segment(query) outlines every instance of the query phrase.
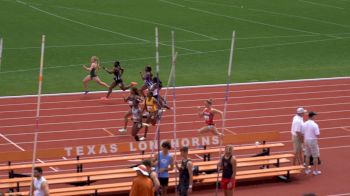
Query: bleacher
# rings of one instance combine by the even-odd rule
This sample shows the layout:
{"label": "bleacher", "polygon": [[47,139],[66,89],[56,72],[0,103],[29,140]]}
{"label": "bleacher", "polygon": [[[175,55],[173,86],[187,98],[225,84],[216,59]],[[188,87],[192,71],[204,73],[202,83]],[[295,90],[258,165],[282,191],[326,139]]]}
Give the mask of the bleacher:
{"label": "bleacher", "polygon": [[[123,161],[132,161],[152,158],[151,152],[144,152],[138,155],[118,156],[99,158],[88,158],[80,157],[75,160],[65,160],[35,164],[38,166],[45,168],[61,166],[76,168],[76,172],[48,174],[44,175],[50,186],[50,195],[97,195],[101,193],[124,193],[128,192],[131,186],[132,179],[137,174],[130,168],[107,169],[87,171],[83,169],[91,164],[98,164],[102,165],[108,163],[119,164]],[[291,166],[291,160],[295,155],[287,153],[281,154],[270,154],[271,149],[277,149],[285,145],[282,143],[268,143],[256,145],[245,145],[235,146],[235,154],[248,151],[261,152],[262,148],[267,153],[266,156],[259,156],[253,157],[249,156],[237,158],[237,172],[236,181],[242,181],[253,180],[264,178],[270,178],[282,176],[285,181],[289,181],[291,175],[302,172],[303,166]],[[217,156],[222,149],[216,147],[212,148],[190,150],[189,155],[202,155],[203,159],[194,161],[194,165],[199,169],[194,177],[194,187],[209,184],[215,184],[217,181],[217,164],[218,160],[213,158]],[[28,189],[31,183],[31,177],[14,177],[18,175],[17,171],[30,171],[33,165],[29,164],[15,164],[10,160],[6,160],[12,163],[5,166],[0,166],[0,171],[9,173],[9,178],[4,179],[0,179],[0,190],[8,195],[28,195]],[[267,134],[263,137],[264,141],[274,141],[278,139],[279,135],[275,133]],[[169,187],[175,187],[175,171],[170,171]],[[173,154],[179,157],[179,152]],[[255,141],[254,133],[251,138]],[[241,141],[246,142],[246,140]]]}

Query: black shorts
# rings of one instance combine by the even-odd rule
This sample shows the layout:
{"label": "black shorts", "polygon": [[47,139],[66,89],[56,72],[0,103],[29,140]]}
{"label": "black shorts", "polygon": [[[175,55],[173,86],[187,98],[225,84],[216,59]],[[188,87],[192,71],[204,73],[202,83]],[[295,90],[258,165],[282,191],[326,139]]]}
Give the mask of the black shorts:
{"label": "black shorts", "polygon": [[158,178],[161,186],[168,186],[169,180],[169,178]]}
{"label": "black shorts", "polygon": [[96,75],[91,75],[90,73],[90,78],[92,79],[98,76]]}
{"label": "black shorts", "polygon": [[119,79],[115,79],[114,77],[114,80],[117,86],[121,86],[123,84],[123,80]]}

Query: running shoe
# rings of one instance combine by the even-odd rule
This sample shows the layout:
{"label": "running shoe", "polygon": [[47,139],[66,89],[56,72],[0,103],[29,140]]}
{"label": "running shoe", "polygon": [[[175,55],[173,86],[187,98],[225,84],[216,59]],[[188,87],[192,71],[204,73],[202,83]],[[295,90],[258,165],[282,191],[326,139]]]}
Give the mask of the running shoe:
{"label": "running shoe", "polygon": [[87,95],[89,92],[90,91],[84,91],[84,95]]}
{"label": "running shoe", "polygon": [[316,176],[321,174],[321,171],[315,170],[314,172],[313,170],[313,175],[315,175]]}
{"label": "running shoe", "polygon": [[308,175],[312,172],[311,171],[310,169],[306,169],[305,172],[306,175]]}
{"label": "running shoe", "polygon": [[140,140],[138,141],[143,141],[147,138],[144,137],[142,137],[138,139]]}
{"label": "running shoe", "polygon": [[104,100],[110,100],[106,97],[102,97],[99,99]]}
{"label": "running shoe", "polygon": [[123,128],[122,128],[118,130],[120,133],[125,133],[127,130]]}
{"label": "running shoe", "polygon": [[139,84],[136,82],[131,82],[130,84],[131,86],[135,86]]}

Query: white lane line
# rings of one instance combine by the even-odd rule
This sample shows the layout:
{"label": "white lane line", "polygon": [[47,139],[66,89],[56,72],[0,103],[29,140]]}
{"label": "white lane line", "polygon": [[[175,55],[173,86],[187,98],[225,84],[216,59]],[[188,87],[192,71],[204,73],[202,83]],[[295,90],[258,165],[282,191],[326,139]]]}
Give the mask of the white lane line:
{"label": "white lane line", "polygon": [[[70,124],[84,124],[88,123],[107,122],[114,122],[117,120],[114,118],[111,118],[107,119],[90,120],[74,121],[68,121],[56,122],[46,123],[42,123],[41,126],[57,125]],[[270,124],[258,124],[239,126],[235,126],[235,128],[254,127],[260,126],[277,125],[282,125],[287,123],[272,123]],[[8,128],[25,127],[29,127],[37,125],[35,124],[23,124],[17,125],[19,124],[15,125],[12,125],[0,126],[0,128]],[[203,123],[203,120],[196,120],[198,121],[184,122],[177,122],[178,125],[188,124],[199,123]],[[323,121],[346,120],[350,119],[350,118],[337,118],[333,119],[327,119],[317,120],[323,122]],[[237,119],[239,118],[228,118],[227,121],[235,121],[244,119],[246,118]],[[169,123],[163,123],[160,125],[173,125],[173,122]],[[256,117],[254,118],[258,118],[260,117]]]}
{"label": "white lane line", "polygon": [[201,36],[201,37],[205,37],[210,39],[208,40],[217,40],[217,38],[200,33],[196,32],[183,28],[175,26],[157,22],[149,20],[132,17],[127,16],[123,15],[117,14],[108,13],[95,11],[84,9],[68,7],[60,6],[51,6],[54,7],[61,8],[71,10],[89,13],[107,16],[109,16],[121,18],[134,21],[145,23],[155,25],[166,27],[170,29],[174,29],[189,33]]}
{"label": "white lane line", "polygon": [[[257,12],[261,12],[270,14],[275,15],[285,16],[295,18],[299,18],[305,20],[313,21],[321,23],[333,25],[342,27],[349,28],[350,26],[348,25],[341,24],[329,21],[322,20],[309,17],[294,15],[288,14],[277,12],[269,11],[261,9],[256,9],[250,8],[247,10],[251,10]],[[328,36],[330,36],[329,35],[323,34],[321,35]],[[335,35],[330,35],[332,36],[337,36]]]}
{"label": "white lane line", "polygon": [[179,4],[168,1],[164,0],[158,0],[161,2],[166,3],[180,7],[186,7],[186,6]]}
{"label": "white lane line", "polygon": [[[86,116],[90,116],[92,115],[94,116],[110,114],[115,114],[126,113],[123,111],[118,111],[120,112],[112,111],[111,112],[107,112],[85,113],[79,113],[73,114],[59,115],[41,116],[41,118],[46,118],[67,117]],[[227,111],[227,113],[231,113],[233,114],[235,113],[250,112],[274,110],[290,109],[294,109],[300,106],[292,106],[294,107],[268,108],[257,109],[247,110],[237,110]],[[241,118],[234,118],[237,120],[253,119],[268,118],[285,117],[289,117],[292,115],[290,114],[283,114],[278,115],[256,116],[245,117]],[[344,103],[329,104],[311,105],[307,105],[303,107],[314,108],[320,106],[333,106],[342,105],[349,106],[350,102],[342,102]],[[334,110],[330,111],[324,110],[317,110],[319,111],[317,112],[330,114],[335,113],[350,112],[350,110]],[[0,119],[0,121],[15,120],[32,119],[36,118],[33,116],[31,117],[20,117],[6,118]],[[193,116],[197,115],[193,112],[194,113],[183,113],[175,115],[178,117],[187,116]],[[168,114],[163,116],[163,119],[173,117],[173,115],[172,114]],[[116,118],[115,121],[124,121],[124,118]],[[187,108],[186,106],[186,109],[190,109],[194,108],[199,107],[194,105],[193,104],[192,108]],[[217,106],[223,106],[221,105],[214,105]],[[178,108],[181,109],[183,108]]]}
{"label": "white lane line", "polygon": [[[323,92],[319,90],[307,90],[309,88],[315,88],[336,87],[340,87],[344,86],[346,87],[350,87],[350,82],[348,83],[341,84],[327,85],[322,85],[294,86],[265,88],[247,89],[243,89],[241,90],[233,89],[238,86],[236,84],[232,84],[230,89],[229,92],[234,93],[237,95],[237,93],[254,92],[268,91],[283,90],[299,89],[303,89],[304,94],[306,90],[308,93],[316,92],[315,93],[319,92]],[[182,93],[178,93],[177,97],[189,96],[200,95],[207,95],[208,93],[213,94],[223,94],[226,92],[222,91],[216,91],[218,86],[219,87],[223,87],[220,85],[212,87],[207,87],[210,88],[205,91],[207,92]],[[73,99],[75,100],[49,101],[43,101],[42,104],[62,103],[81,102],[93,102],[100,101],[100,99],[90,99],[86,100],[78,99]],[[0,105],[0,107],[2,106],[33,105],[37,103],[35,102],[23,102],[21,103],[14,103],[4,104]],[[114,94],[127,94],[123,91],[115,90],[117,91],[113,91]],[[112,98],[109,100],[121,100],[120,96],[117,98]],[[278,93],[280,94],[287,95],[291,95],[291,93]],[[278,95],[278,94],[272,94],[267,95],[263,95],[263,96],[267,96]],[[168,94],[167,97],[172,98],[172,97],[173,96]],[[191,87],[186,88],[191,90]],[[235,96],[236,98],[241,97],[239,96]],[[164,93],[165,90],[160,91]],[[184,88],[177,88],[180,89],[186,89]],[[262,94],[259,94],[259,98],[260,96]],[[213,90],[215,91],[210,91]],[[245,98],[247,97],[242,97]]]}
{"label": "white lane line", "polygon": [[319,6],[332,8],[344,10],[344,8],[340,7],[327,4],[321,3],[317,3],[312,1],[300,0],[298,1],[302,2],[315,5]]}
{"label": "white lane line", "polygon": [[[57,171],[59,170],[53,167],[48,167],[51,169],[55,172],[59,172]],[[37,159],[39,162],[45,164],[45,162],[40,159]]]}
{"label": "white lane line", "polygon": [[[237,48],[237,50],[253,49],[264,48],[275,47],[293,45],[303,44],[314,43],[329,41],[333,40],[333,41],[342,39],[346,39],[350,38],[350,37],[335,37],[337,38],[322,39],[305,41],[293,42],[288,42],[276,44],[271,44],[261,45],[246,47]],[[214,50],[197,52],[182,53],[177,56],[185,56],[200,55],[204,54],[222,52],[228,51],[231,49],[222,49],[218,50]],[[5,71],[0,72],[0,74],[10,73],[14,73],[32,71],[36,71],[39,69],[37,68],[34,68],[30,69],[21,69],[17,70]],[[51,69],[64,68],[77,66],[81,66],[81,64],[70,64],[72,65],[64,66],[52,66],[46,67],[43,69]],[[144,57],[128,59],[121,59],[121,61],[134,61],[141,60],[152,59],[155,57],[151,56],[153,57]],[[170,55],[162,55],[164,56],[160,56],[160,58],[168,58],[172,56]],[[107,63],[114,62],[114,60],[112,61],[106,61],[101,63]]]}
{"label": "white lane line", "polygon": [[229,132],[234,135],[237,135],[237,133],[233,131],[229,130],[231,129],[225,128],[224,129],[224,130]]}
{"label": "white lane line", "polygon": [[[248,98],[246,97],[236,95],[239,93],[252,92],[272,91],[279,90],[281,90],[302,89],[303,89],[303,92],[298,92],[300,93],[304,93],[304,95],[306,90],[309,93],[315,92],[314,93],[322,92],[324,91],[316,90],[308,90],[308,88],[315,88],[336,87],[340,87],[344,86],[346,87],[350,87],[350,81],[349,83],[329,85],[320,85],[298,86],[294,86],[265,88],[250,89],[238,90],[233,88],[238,87],[234,84],[232,84],[230,89],[229,92],[234,93],[236,98]],[[213,87],[208,87],[209,89],[205,92],[183,93],[178,93],[177,97],[191,96],[191,97],[195,95],[208,95],[208,93],[213,94],[221,94],[219,95],[226,93],[223,91],[214,91],[218,89]],[[85,102],[93,102],[100,101],[100,99],[91,99],[85,100],[79,99],[75,99],[73,100],[51,101],[43,101],[42,104],[54,104],[58,103]],[[32,105],[36,105],[36,103],[34,102],[23,102],[21,103],[14,103],[4,104],[0,105],[0,107],[3,106],[13,106]],[[279,93],[277,94],[273,94],[263,95],[259,94],[259,98],[261,96],[269,97],[267,96],[284,95],[290,95],[295,93]],[[118,91],[113,91],[114,94],[127,94],[123,91],[122,91],[116,90]],[[119,98],[112,98],[109,100],[121,100],[120,96]],[[173,97],[172,96],[172,95],[167,95],[168,99]],[[160,91],[164,93],[165,90]],[[180,102],[183,100],[176,100]],[[218,85],[217,87],[222,87]],[[178,88],[181,89],[185,89],[183,88]],[[187,88],[190,89],[191,87]],[[215,90],[213,91],[210,90]]]}
{"label": "white lane line", "polygon": [[103,28],[95,26],[78,21],[67,18],[50,12],[44,10],[32,5],[29,5],[29,7],[38,11],[55,17],[63,20],[67,21],[84,26],[99,30],[110,33],[133,39],[146,42],[150,42],[148,40],[141,38],[133,36],[118,32]]}
{"label": "white lane line", "polygon": [[8,138],[2,134],[0,132],[0,136],[12,145],[19,149],[19,150],[24,151],[26,150],[24,149]]}
{"label": "white lane line", "polygon": [[350,194],[350,193],[341,193],[339,194],[332,194],[327,196],[349,196]]}
{"label": "white lane line", "polygon": [[347,127],[342,127],[342,129],[348,132],[350,132],[350,129],[346,128]]}
{"label": "white lane line", "polygon": [[322,35],[321,33],[302,30],[294,28],[281,26],[277,25],[270,24],[262,22],[239,17],[226,15],[221,14],[214,12],[209,11],[196,8],[192,7],[189,7],[188,9],[199,12],[204,13],[215,16],[228,18],[240,21],[256,24],[275,28],[280,29],[297,32],[307,33],[316,35]]}
{"label": "white lane line", "polygon": [[[78,24],[84,26],[110,33],[120,35],[128,38],[132,38],[137,40],[146,42],[150,42],[151,41],[141,38],[137,37],[114,31],[100,27],[95,26],[78,21],[70,19],[66,17],[61,16],[44,10],[32,5],[29,5],[29,7],[36,10],[44,13],[61,19],[67,21]],[[202,51],[194,50],[178,46],[177,47],[177,48],[197,53],[201,52]],[[168,46],[170,47],[171,45],[159,42],[160,45]]]}
{"label": "white lane line", "polygon": [[[11,140],[2,134],[0,134],[0,138],[1,137],[11,144],[12,145],[19,149],[20,150],[24,152],[25,150],[26,152],[26,150]],[[59,171],[58,170],[52,167],[49,167],[53,170],[55,171]],[[37,159],[39,162],[44,163],[46,162],[41,161],[43,160]]]}
{"label": "white lane line", "polygon": [[[149,43],[141,42],[129,42],[119,43],[121,42],[113,43],[100,43],[84,44],[62,45],[51,45],[45,46],[45,50],[47,48],[61,48],[82,47],[101,46],[105,46],[132,45],[149,45],[154,44],[154,43],[150,41]],[[349,35],[350,33],[335,33],[331,34],[324,34],[320,35],[306,34],[294,35],[266,36],[244,37],[238,37],[235,39],[240,40],[245,40],[264,39],[268,39],[285,38],[306,37],[328,36],[341,37],[341,35]],[[183,40],[179,40],[175,42],[179,43],[200,42],[230,41],[231,39],[222,38],[218,38],[214,40],[212,39],[203,39]],[[4,50],[18,50],[33,49],[37,49],[41,47],[33,46],[25,46],[23,47],[12,47],[4,48]],[[103,61],[103,63],[113,62],[111,61]],[[164,43],[170,43],[167,41],[161,41]],[[75,65],[73,66],[77,65],[79,64],[73,64]]]}
{"label": "white lane line", "polygon": [[[316,19],[308,17],[306,17],[295,15],[288,14],[276,12],[266,10],[262,9],[258,9],[248,8],[249,9],[244,9],[246,10],[256,12],[262,12],[275,15],[286,16],[291,17],[298,18],[306,20],[314,21],[322,23],[335,25],[343,27],[350,27],[349,25],[345,25],[332,22]],[[230,4],[224,3],[220,4],[216,3],[202,1],[188,0],[184,0],[182,1],[195,2],[207,4],[219,6],[226,7],[231,7],[239,9],[242,9],[242,6]],[[323,35],[327,36],[328,35],[322,34]]]}
{"label": "white lane line", "polygon": [[108,134],[110,136],[115,136],[115,134],[114,134],[106,128],[102,128],[102,130]]}
{"label": "white lane line", "polygon": [[[91,140],[106,139],[106,137],[104,136],[101,136],[97,137],[90,137],[76,138],[64,139],[48,140],[44,140],[38,141],[38,143],[42,143],[61,142],[71,141],[82,140]],[[188,134],[199,131],[196,129],[190,129],[192,130],[188,130],[176,131],[179,133],[190,133]],[[323,127],[322,130],[325,131],[327,130],[332,131],[335,129],[340,129],[344,126],[340,127]],[[118,138],[130,138],[130,135],[126,135],[124,134],[122,135],[116,135],[113,137]],[[172,131],[163,131],[160,133],[165,134],[170,134],[174,132]],[[34,142],[20,142],[17,144],[31,144]],[[279,133],[284,134],[290,134],[290,131],[282,131]],[[150,132],[147,134],[152,135],[156,134],[154,133],[156,132]],[[5,146],[10,144],[0,144],[0,146]],[[230,128],[236,128],[234,127],[227,127]],[[112,127],[107,127],[110,128],[114,128]],[[283,141],[286,142],[290,142],[288,141]],[[221,128],[219,127],[218,127],[219,129]],[[172,138],[167,138],[170,139]],[[348,127],[350,127],[349,125]]]}
{"label": "white lane line", "polygon": [[[238,103],[226,104],[229,106],[243,106],[261,104],[273,103],[290,102],[310,101],[321,100],[328,100],[332,99],[335,101],[338,99],[349,98],[350,96],[340,96],[338,97],[331,97],[315,98],[297,99],[293,99],[274,101],[264,101],[256,102]],[[291,104],[292,106],[285,107],[267,108],[255,109],[241,110],[237,110],[229,111],[229,113],[242,112],[264,111],[266,110],[273,109],[288,109],[297,107],[301,107],[300,106],[299,104]],[[87,106],[64,108],[58,108],[40,109],[43,111],[66,110],[81,109],[85,109],[100,108],[105,107],[104,105],[100,106]],[[329,104],[309,105],[304,103],[304,107],[308,107],[331,106],[346,105],[349,103],[347,102],[341,101],[343,102],[337,102],[333,104]],[[10,110],[8,111],[4,111],[0,112],[0,114],[3,113],[16,113],[29,112],[36,111],[34,110],[16,110],[14,111]],[[192,105],[194,106],[182,107],[181,107],[176,108],[180,110],[185,109],[194,109],[198,107],[197,105]],[[120,110],[113,112],[116,114],[124,114],[126,110]],[[219,107],[223,106],[223,104],[214,104],[215,107]],[[121,109],[120,108],[116,106],[112,108],[119,109]],[[217,100],[219,99],[214,99]]]}

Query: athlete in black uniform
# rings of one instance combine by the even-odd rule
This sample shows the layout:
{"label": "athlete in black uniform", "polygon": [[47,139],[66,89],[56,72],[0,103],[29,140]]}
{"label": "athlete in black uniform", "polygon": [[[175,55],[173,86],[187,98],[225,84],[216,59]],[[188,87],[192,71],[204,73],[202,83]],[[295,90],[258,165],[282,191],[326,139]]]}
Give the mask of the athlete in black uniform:
{"label": "athlete in black uniform", "polygon": [[99,71],[100,64],[99,66],[99,61],[98,57],[94,56],[92,56],[91,59],[91,63],[90,67],[85,67],[87,66],[83,65],[83,68],[88,71],[89,71],[89,75],[86,76],[83,80],[84,91],[86,95],[89,91],[88,90],[88,82],[92,80],[96,81],[99,85],[104,86],[108,88],[110,87],[105,83],[100,80],[97,74],[98,69]]}
{"label": "athlete in black uniform", "polygon": [[106,97],[102,97],[102,99],[108,99],[110,95],[112,92],[113,88],[116,88],[114,87],[119,86],[121,90],[125,91],[126,90],[138,84],[136,82],[132,82],[127,86],[125,86],[123,80],[122,81],[122,76],[124,72],[124,70],[121,66],[119,61],[117,61],[114,63],[114,67],[112,70],[106,69],[108,68],[103,68],[106,72],[110,74],[114,74],[114,78],[113,82],[110,86],[107,94]]}

